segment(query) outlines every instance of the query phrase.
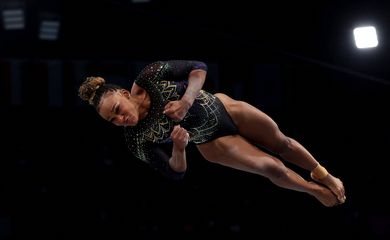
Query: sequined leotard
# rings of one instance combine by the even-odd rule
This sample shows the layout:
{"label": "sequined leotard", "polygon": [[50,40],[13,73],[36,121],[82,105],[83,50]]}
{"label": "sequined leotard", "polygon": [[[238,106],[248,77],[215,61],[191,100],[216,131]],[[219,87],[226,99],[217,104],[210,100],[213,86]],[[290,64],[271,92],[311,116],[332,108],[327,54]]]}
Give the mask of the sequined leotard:
{"label": "sequined leotard", "polygon": [[187,130],[190,136],[190,142],[197,144],[201,144],[215,139],[222,136],[237,134],[237,129],[229,115],[220,100],[213,95],[203,90],[201,90],[188,112],[182,121],[175,121],[163,114],[164,107],[170,101],[179,100],[184,95],[188,82],[188,76],[191,71],[197,69],[202,69],[207,71],[207,66],[203,62],[195,61],[172,60],[155,62],[145,67],[137,77],[135,83],[147,91],[151,99],[151,106],[147,115],[144,119],[140,120],[136,126],[132,127],[125,127],[125,135],[128,147],[136,157],[148,163],[154,168],[163,174],[171,178],[177,179],[182,177],[184,173],[177,173],[170,168],[168,162],[169,156],[162,151],[158,146],[159,144],[166,143],[171,141],[170,136],[174,126],[178,124]]}

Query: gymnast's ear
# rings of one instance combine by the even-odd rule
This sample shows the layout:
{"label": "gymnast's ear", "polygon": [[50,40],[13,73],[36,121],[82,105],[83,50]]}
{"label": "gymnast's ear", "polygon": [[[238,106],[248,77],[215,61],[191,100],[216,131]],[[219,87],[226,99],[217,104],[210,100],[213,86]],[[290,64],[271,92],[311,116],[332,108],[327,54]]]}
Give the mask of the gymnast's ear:
{"label": "gymnast's ear", "polygon": [[120,89],[120,93],[127,98],[131,97],[130,96],[130,92],[128,90],[124,89]]}

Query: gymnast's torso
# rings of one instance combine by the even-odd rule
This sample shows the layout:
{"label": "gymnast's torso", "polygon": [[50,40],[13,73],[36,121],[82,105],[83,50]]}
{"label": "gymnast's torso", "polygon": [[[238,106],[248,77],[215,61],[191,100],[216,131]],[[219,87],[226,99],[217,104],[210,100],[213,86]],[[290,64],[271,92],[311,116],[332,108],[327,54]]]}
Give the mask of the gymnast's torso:
{"label": "gymnast's torso", "polygon": [[125,134],[128,147],[138,158],[147,162],[151,161],[151,147],[160,144],[171,142],[170,135],[174,126],[179,124],[188,131],[190,137],[189,141],[198,144],[202,144],[223,136],[237,134],[237,129],[221,101],[216,97],[207,91],[201,90],[182,121],[175,121],[171,119],[163,113],[164,108],[167,103],[171,101],[180,100],[186,90],[188,83],[188,76],[191,71],[195,69],[202,69],[207,71],[207,67],[204,63],[196,61],[192,61],[172,60],[155,62],[145,67],[137,77],[135,83],[146,91],[149,95],[151,102],[150,108],[147,116],[139,121],[136,126],[130,127],[125,127]]}

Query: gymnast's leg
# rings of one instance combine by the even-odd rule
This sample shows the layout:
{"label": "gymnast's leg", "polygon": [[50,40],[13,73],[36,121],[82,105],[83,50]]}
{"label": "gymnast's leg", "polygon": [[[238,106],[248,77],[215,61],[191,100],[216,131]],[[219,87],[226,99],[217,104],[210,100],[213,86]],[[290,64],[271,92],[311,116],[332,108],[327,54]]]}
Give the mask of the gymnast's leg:
{"label": "gymnast's leg", "polygon": [[340,203],[345,202],[345,192],[343,184],[341,180],[328,173],[318,162],[300,143],[293,139],[284,135],[280,130],[275,122],[267,115],[253,106],[243,101],[237,101],[223,94],[215,94],[223,103],[239,130],[240,135],[265,147],[271,151],[280,155],[284,159],[311,172],[311,177],[316,181],[328,187],[337,197]]}
{"label": "gymnast's leg", "polygon": [[313,196],[324,205],[330,207],[338,204],[337,198],[329,189],[314,182],[308,182],[292,170],[286,167],[279,159],[264,152],[239,135],[231,135],[218,138],[210,142],[204,143],[197,146],[202,155],[209,161],[240,170],[260,175],[265,177],[278,186],[284,188],[307,193]]}

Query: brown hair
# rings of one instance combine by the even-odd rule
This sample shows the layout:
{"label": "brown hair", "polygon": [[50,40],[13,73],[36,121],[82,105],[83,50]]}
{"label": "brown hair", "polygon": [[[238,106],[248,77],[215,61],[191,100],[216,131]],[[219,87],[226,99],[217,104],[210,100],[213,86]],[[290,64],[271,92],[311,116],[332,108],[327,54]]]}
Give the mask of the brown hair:
{"label": "brown hair", "polygon": [[123,88],[119,86],[112,84],[106,84],[104,79],[100,77],[87,77],[85,81],[81,84],[78,91],[79,95],[80,98],[96,108],[97,109],[99,105],[101,99],[104,94],[109,91],[115,91]]}

